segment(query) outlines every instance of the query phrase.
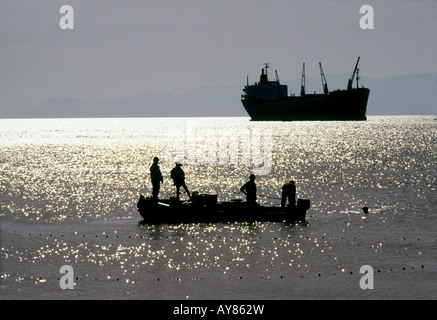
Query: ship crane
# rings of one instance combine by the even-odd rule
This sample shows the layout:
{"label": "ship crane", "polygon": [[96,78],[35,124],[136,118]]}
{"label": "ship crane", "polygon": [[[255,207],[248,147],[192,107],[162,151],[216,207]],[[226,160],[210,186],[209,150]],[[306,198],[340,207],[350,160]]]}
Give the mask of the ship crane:
{"label": "ship crane", "polygon": [[357,74],[357,89],[358,87],[358,78],[359,80],[358,73],[358,65],[360,58],[359,56],[357,61],[352,75],[348,81],[348,90],[352,90],[353,78],[354,80],[355,74]]}
{"label": "ship crane", "polygon": [[326,79],[323,71],[322,65],[319,61],[319,64],[321,75],[322,84],[324,92],[324,94],[328,94],[329,92]]}
{"label": "ship crane", "polygon": [[301,86],[301,96],[305,96],[305,63],[303,63],[302,71]]}
{"label": "ship crane", "polygon": [[360,70],[358,67],[356,74],[356,83],[357,89],[359,86],[359,80],[361,79],[359,75]]}

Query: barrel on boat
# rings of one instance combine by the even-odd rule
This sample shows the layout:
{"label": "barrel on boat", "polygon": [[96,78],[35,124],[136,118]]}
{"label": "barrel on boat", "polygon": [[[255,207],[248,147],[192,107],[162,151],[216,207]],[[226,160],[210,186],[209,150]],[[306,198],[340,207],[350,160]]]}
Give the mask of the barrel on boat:
{"label": "barrel on boat", "polygon": [[298,199],[297,204],[297,206],[298,208],[308,210],[310,207],[310,200],[308,199]]}

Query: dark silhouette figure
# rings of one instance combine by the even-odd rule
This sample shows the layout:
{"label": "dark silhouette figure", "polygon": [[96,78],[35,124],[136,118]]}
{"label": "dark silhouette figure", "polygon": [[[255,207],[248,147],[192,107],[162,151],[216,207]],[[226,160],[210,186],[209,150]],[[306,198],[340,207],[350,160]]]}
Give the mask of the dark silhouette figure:
{"label": "dark silhouette figure", "polygon": [[180,195],[180,189],[181,185],[184,188],[190,199],[191,201],[191,196],[189,191],[185,183],[185,176],[184,172],[181,167],[183,165],[179,163],[176,163],[176,167],[171,170],[171,179],[172,179],[177,190],[177,198],[179,201]]}
{"label": "dark silhouette figure", "polygon": [[153,159],[153,163],[150,169],[151,179],[153,188],[152,195],[152,197],[153,201],[157,202],[158,200],[158,195],[160,191],[160,186],[163,181],[163,177],[161,173],[159,165],[158,164],[159,160],[158,156]]}
{"label": "dark silhouette figure", "polygon": [[367,214],[369,212],[369,208],[367,206],[362,208],[364,214]]}
{"label": "dark silhouette figure", "polygon": [[257,190],[255,182],[255,175],[251,174],[250,176],[250,180],[243,185],[240,189],[240,191],[246,195],[246,199],[248,204],[251,205],[255,205],[256,203],[256,192]]}
{"label": "dark silhouette figure", "polygon": [[282,192],[281,207],[284,208],[287,201],[288,199],[289,206],[293,208],[297,207],[296,206],[296,189],[295,182],[291,181],[287,183],[282,187]]}

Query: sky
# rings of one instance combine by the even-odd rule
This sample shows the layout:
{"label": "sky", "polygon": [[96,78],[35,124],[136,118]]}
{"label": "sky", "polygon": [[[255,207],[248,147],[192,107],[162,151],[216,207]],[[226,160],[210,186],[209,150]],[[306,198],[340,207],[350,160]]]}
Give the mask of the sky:
{"label": "sky", "polygon": [[[306,63],[307,76],[319,77],[318,62],[322,62],[326,75],[350,75],[359,55],[361,73],[369,77],[378,78],[415,73],[437,73],[437,1],[433,0],[304,0],[91,0],[13,0],[0,0],[0,108],[22,102],[44,101],[72,97],[80,99],[114,99],[150,92],[180,94],[199,87],[222,86],[239,84],[245,85],[247,73],[251,81],[256,81],[263,63],[268,61],[284,80],[300,78],[302,63]],[[74,30],[61,30],[59,23],[64,14],[58,12],[65,3],[74,8]],[[374,29],[360,29],[360,8],[364,5],[372,5],[374,12]]]}

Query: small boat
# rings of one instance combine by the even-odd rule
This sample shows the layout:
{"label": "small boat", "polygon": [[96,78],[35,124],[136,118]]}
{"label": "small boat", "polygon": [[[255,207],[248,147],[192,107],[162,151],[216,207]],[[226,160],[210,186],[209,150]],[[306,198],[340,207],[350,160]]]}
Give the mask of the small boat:
{"label": "small boat", "polygon": [[290,223],[306,222],[306,213],[310,206],[310,200],[306,199],[298,199],[297,206],[282,208],[278,206],[251,205],[240,200],[217,202],[217,195],[200,195],[193,197],[192,201],[179,201],[175,196],[168,199],[164,199],[154,202],[152,198],[141,195],[137,205],[138,210],[143,219],[140,223],[147,224],[155,224],[166,223],[170,224],[189,223],[246,222],[292,222]]}

